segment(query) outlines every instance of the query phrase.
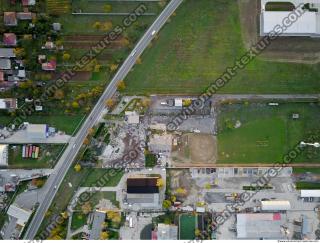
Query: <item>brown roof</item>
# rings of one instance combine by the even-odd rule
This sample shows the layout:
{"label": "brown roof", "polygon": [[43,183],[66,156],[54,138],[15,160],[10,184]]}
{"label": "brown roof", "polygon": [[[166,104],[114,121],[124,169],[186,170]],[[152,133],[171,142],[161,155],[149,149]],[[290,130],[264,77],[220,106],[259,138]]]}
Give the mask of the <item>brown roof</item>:
{"label": "brown roof", "polygon": [[17,24],[17,17],[15,12],[4,12],[4,25],[11,26],[16,26]]}

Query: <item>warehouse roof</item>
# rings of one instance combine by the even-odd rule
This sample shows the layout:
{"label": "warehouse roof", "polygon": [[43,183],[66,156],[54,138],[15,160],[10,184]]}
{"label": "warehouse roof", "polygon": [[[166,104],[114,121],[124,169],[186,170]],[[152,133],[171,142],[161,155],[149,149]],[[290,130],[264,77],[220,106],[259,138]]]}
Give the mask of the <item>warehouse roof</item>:
{"label": "warehouse roof", "polygon": [[[282,35],[315,35],[320,34],[320,15],[316,12],[306,12],[296,19],[298,20],[292,24],[284,31]],[[261,34],[267,34],[273,30],[274,30],[275,26],[280,25],[278,26],[283,26],[283,20],[292,12],[286,11],[263,11],[261,15]]]}
{"label": "warehouse roof", "polygon": [[260,238],[267,239],[283,239],[284,235],[281,229],[281,225],[285,224],[286,219],[284,214],[276,213],[249,213],[247,214],[237,214],[237,238],[240,239],[262,239]]}
{"label": "warehouse roof", "polygon": [[24,227],[27,222],[32,213],[32,211],[24,209],[21,208],[14,204],[12,204],[9,208],[7,212],[8,215],[12,217],[17,219],[17,224]]}
{"label": "warehouse roof", "polygon": [[159,189],[157,185],[157,178],[128,178],[127,181],[127,193],[143,193],[141,194],[148,193],[159,193]]}
{"label": "warehouse roof", "polygon": [[320,197],[320,190],[301,190],[301,197]]}

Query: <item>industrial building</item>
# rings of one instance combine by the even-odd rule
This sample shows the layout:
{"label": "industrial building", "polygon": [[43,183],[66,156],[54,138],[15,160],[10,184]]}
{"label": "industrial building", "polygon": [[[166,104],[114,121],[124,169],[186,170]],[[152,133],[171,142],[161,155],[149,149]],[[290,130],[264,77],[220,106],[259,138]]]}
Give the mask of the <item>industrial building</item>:
{"label": "industrial building", "polygon": [[276,239],[278,240],[286,238],[286,231],[285,227],[286,221],[286,215],[278,213],[241,213],[237,215],[236,220],[236,224],[237,238],[240,239]]}
{"label": "industrial building", "polygon": [[262,36],[267,35],[274,30],[276,26],[282,26],[284,25],[283,21],[292,13],[296,11],[299,13],[302,13],[302,9],[298,10],[297,9],[300,4],[304,4],[306,11],[302,14],[296,15],[298,16],[295,20],[291,20],[286,30],[281,33],[282,36],[320,36],[320,15],[319,11],[315,11],[320,9],[320,3],[316,1],[312,0],[307,1],[305,0],[297,0],[287,1],[288,6],[292,5],[292,7],[288,7],[288,11],[279,11],[277,10],[271,11],[266,8],[266,4],[278,3],[282,1],[274,0],[262,0],[261,3],[260,28],[260,33]]}
{"label": "industrial building", "polygon": [[35,139],[46,139],[48,136],[48,126],[45,124],[29,124],[27,127],[27,134],[28,138]]}
{"label": "industrial building", "polygon": [[261,210],[264,211],[284,211],[292,209],[289,201],[282,201],[271,200],[267,201],[261,201]]}
{"label": "industrial building", "polygon": [[148,208],[157,208],[161,207],[160,201],[159,188],[157,184],[158,177],[137,177],[133,178],[128,178],[127,181],[127,189],[126,202],[131,205],[136,204],[137,204],[141,207]]}
{"label": "industrial building", "polygon": [[165,224],[161,223],[159,223],[157,229],[156,239],[159,240],[178,240],[178,226],[174,225]]}

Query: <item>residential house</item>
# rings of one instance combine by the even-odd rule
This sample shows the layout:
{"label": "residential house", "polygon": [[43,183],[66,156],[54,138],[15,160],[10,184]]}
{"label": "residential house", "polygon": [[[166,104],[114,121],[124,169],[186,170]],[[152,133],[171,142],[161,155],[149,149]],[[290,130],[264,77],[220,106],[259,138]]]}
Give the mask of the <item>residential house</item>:
{"label": "residential house", "polygon": [[5,27],[6,26],[17,26],[18,24],[18,22],[16,12],[4,12],[4,19],[3,19]]}
{"label": "residential house", "polygon": [[3,40],[4,45],[7,46],[16,46],[17,42],[17,39],[15,34],[13,33],[4,33]]}
{"label": "residential house", "polygon": [[11,60],[8,58],[0,58],[0,70],[10,70],[11,68]]}
{"label": "residential house", "polygon": [[1,98],[0,101],[0,109],[12,110],[17,109],[17,99],[13,98]]}
{"label": "residential house", "polygon": [[53,30],[56,31],[60,31],[61,29],[61,24],[59,23],[53,23],[52,27],[53,25]]}
{"label": "residential house", "polygon": [[22,5],[25,6],[31,6],[35,5],[36,1],[37,0],[22,0]]}
{"label": "residential house", "polygon": [[57,65],[55,60],[51,60],[51,61],[43,63],[42,64],[42,70],[47,71],[55,71],[56,69],[56,67]]}
{"label": "residential house", "polygon": [[0,48],[0,58],[15,58],[16,56],[14,52],[14,49],[12,48]]}
{"label": "residential house", "polygon": [[45,45],[43,45],[45,46],[41,48],[45,49],[52,50],[56,48],[56,44],[55,46],[54,42],[50,41],[46,41]]}
{"label": "residential house", "polygon": [[32,20],[32,13],[30,12],[18,12],[17,14],[17,18],[20,20]]}

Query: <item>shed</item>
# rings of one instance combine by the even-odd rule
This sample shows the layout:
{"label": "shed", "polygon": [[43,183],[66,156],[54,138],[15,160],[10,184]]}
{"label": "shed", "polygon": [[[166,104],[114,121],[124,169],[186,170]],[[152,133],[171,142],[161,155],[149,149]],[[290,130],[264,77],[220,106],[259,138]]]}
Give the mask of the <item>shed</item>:
{"label": "shed", "polygon": [[18,23],[17,18],[16,12],[4,12],[4,19],[3,19],[5,27],[6,26],[17,26]]}
{"label": "shed", "polygon": [[0,69],[4,70],[8,70],[11,69],[11,60],[7,58],[0,58]]}
{"label": "shed", "polygon": [[269,201],[262,201],[261,204],[261,210],[264,211],[279,211],[290,210],[291,208],[290,202],[288,201],[281,201],[271,200]]}
{"label": "shed", "polygon": [[13,33],[4,33],[3,40],[4,45],[7,46],[16,46],[17,42],[17,39],[15,34]]}
{"label": "shed", "polygon": [[176,101],[174,103],[175,107],[182,107],[183,105],[183,100],[181,98],[177,98],[173,101]]}

